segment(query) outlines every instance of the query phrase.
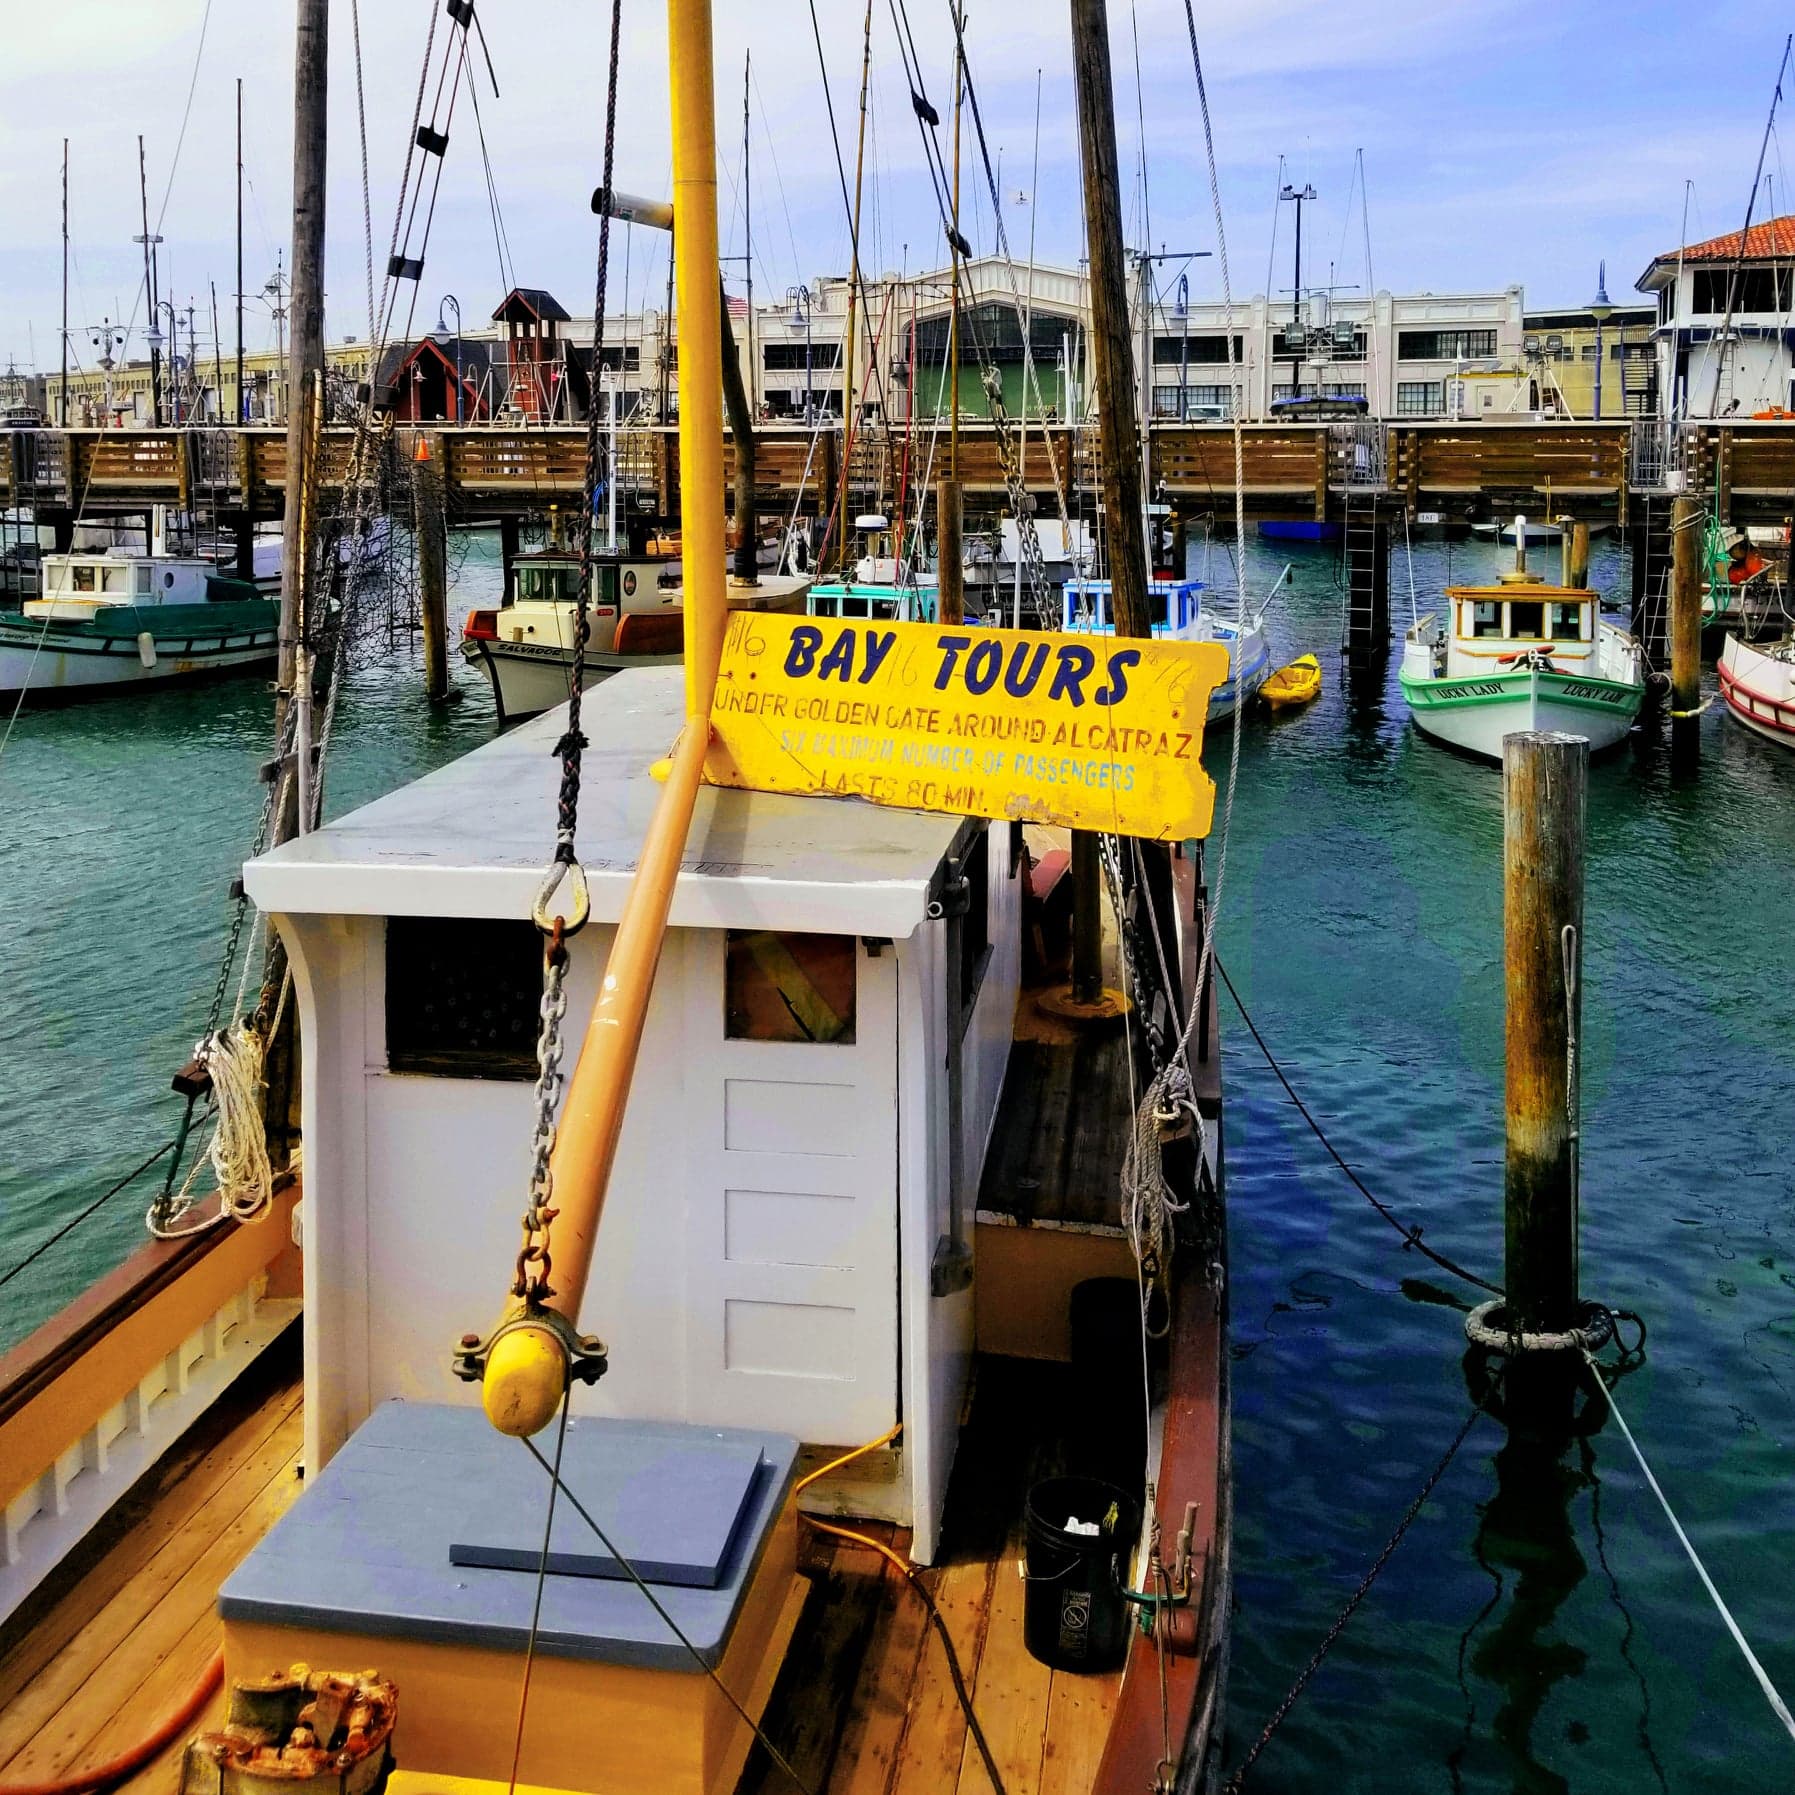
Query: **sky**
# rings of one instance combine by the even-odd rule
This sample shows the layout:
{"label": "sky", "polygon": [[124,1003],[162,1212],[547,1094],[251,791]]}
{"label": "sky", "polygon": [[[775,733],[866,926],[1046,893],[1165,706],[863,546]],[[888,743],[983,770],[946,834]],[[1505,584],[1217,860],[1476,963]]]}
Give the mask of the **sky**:
{"label": "sky", "polygon": [[[1280,174],[1319,193],[1305,212],[1305,283],[1408,292],[1498,291],[1517,282],[1539,308],[1584,302],[1605,259],[1611,297],[1623,301],[1652,255],[1676,246],[1687,200],[1690,242],[1742,223],[1793,7],[1724,0],[1697,7],[1657,0],[1373,0],[1195,0],[1223,202],[1227,279],[1235,296],[1290,288],[1291,209],[1274,201]],[[130,353],[143,354],[139,133],[164,290],[195,311],[203,358],[215,284],[226,352],[233,339],[235,90],[243,80],[245,335],[251,349],[273,346],[274,324],[261,291],[291,230],[292,0],[8,0],[0,85],[0,358],[49,371],[59,365],[61,164],[69,138],[70,330],[76,365],[89,365],[103,319],[131,325]],[[491,313],[509,281],[549,288],[573,314],[590,315],[597,231],[588,204],[602,154],[609,7],[600,0],[509,0],[482,13],[498,93],[476,51],[478,130],[465,87],[456,106],[409,334],[430,329],[452,293],[469,325]],[[756,299],[847,268],[849,235],[825,99],[832,98],[851,183],[864,15],[860,0],[815,0],[829,82],[820,74],[809,0],[715,0],[721,230],[726,254],[742,254],[743,57],[751,51],[749,153]],[[1065,0],[970,0],[966,44],[1013,253],[1071,265],[1083,253],[1068,23]],[[1211,254],[1187,266],[1193,298],[1224,290],[1183,0],[1109,0],[1125,224],[1131,243]],[[951,0],[874,0],[862,258],[874,273],[942,265],[943,232],[904,78],[897,19],[906,18],[950,149]],[[434,0],[358,0],[374,261],[384,267]],[[326,330],[331,341],[368,332],[354,9],[332,0]],[[655,0],[625,0],[615,185],[662,197],[670,185],[664,8]],[[634,228],[616,241],[611,306],[655,304],[665,278],[664,240]],[[1769,141],[1757,213],[1794,210],[1795,120],[1784,106]],[[968,114],[962,219],[976,251],[994,247],[993,208]],[[480,131],[509,256],[502,271]],[[438,11],[437,62],[452,30]]]}

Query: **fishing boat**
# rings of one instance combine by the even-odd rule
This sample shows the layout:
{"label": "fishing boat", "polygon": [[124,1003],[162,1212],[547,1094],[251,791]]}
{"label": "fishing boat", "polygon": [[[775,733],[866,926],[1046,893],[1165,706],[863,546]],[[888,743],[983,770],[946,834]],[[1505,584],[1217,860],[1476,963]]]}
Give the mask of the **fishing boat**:
{"label": "fishing boat", "polygon": [[[573,666],[566,706],[371,804],[251,855],[242,886],[280,936],[303,1053],[300,1162],[264,1186],[251,1224],[226,1187],[0,1367],[0,1615],[27,1615],[30,1692],[15,1707],[0,1658],[0,1742],[26,1737],[7,1774],[72,1773],[96,1740],[132,1748],[73,1774],[80,1791],[175,1774],[186,1791],[548,1789],[583,1795],[730,1795],[757,1746],[788,1784],[825,1794],[1037,1785],[1041,1768],[1094,1795],[1216,1783],[1232,1600],[1227,1247],[1218,1022],[1203,845],[1216,793],[1200,762],[1208,691],[1243,677],[1212,639],[1146,629],[1140,573],[1117,583],[1127,642],[1015,631],[1012,643],[894,622],[729,614],[723,551],[717,254],[708,8],[671,13],[678,282],[691,330],[678,361],[686,663],[621,669],[591,711]],[[1082,1029],[1039,1000],[1098,981],[1104,934],[1131,1001]],[[1092,213],[1094,277],[1122,290],[1115,205]],[[1060,880],[1084,890],[1076,929],[1043,915]],[[1131,464],[1111,476],[1123,516],[1139,509]],[[996,678],[1005,650],[1033,664],[1017,691]],[[928,702],[914,702],[915,656],[936,664]],[[325,29],[322,0],[301,0],[302,34]],[[302,1386],[285,1324],[303,1308]],[[1115,136],[1089,125],[1114,187]],[[1013,781],[968,795],[958,773]]]}
{"label": "fishing boat", "polygon": [[[1263,625],[1264,608],[1243,623],[1211,613],[1202,606],[1203,582],[1196,580],[1150,580],[1147,590],[1154,637],[1165,639],[1215,642],[1228,649],[1229,677],[1213,691],[1207,712],[1211,722],[1231,717],[1265,684],[1271,667]],[[1108,580],[1079,580],[1069,581],[1063,589],[1061,627],[1070,633],[1112,633],[1114,626],[1110,614],[1112,583]]]}
{"label": "fishing boat", "polygon": [[1424,615],[1407,631],[1399,680],[1416,726],[1439,741],[1500,762],[1504,736],[1519,731],[1556,730],[1587,737],[1594,752],[1615,746],[1625,738],[1639,713],[1646,689],[1646,660],[1636,639],[1602,615],[1598,595],[1591,590],[1534,581],[1526,564],[1527,519],[1515,519],[1516,562],[1497,585],[1446,588],[1446,618]]}
{"label": "fishing boat", "polygon": [[1787,640],[1766,646],[1750,644],[1735,635],[1727,635],[1718,668],[1721,695],[1730,713],[1748,729],[1786,748],[1795,748],[1795,643]]}
{"label": "fishing boat", "polygon": [[862,543],[849,578],[816,581],[806,594],[806,609],[813,616],[923,622],[935,621],[939,600],[939,581],[895,552],[896,545],[890,540],[890,521],[881,513],[864,513],[854,520]]}
{"label": "fishing boat", "polygon": [[[553,549],[517,556],[511,564],[510,595],[500,607],[471,610],[464,624],[461,647],[464,659],[487,674],[502,729],[566,701],[577,626],[575,599],[581,581],[578,552]],[[684,652],[683,588],[677,555],[600,551],[592,555],[587,610],[587,638],[582,661],[584,683],[589,687],[628,667],[678,664]],[[731,585],[730,604],[739,609],[794,609],[801,606],[810,583],[802,577],[766,575],[754,586]]]}
{"label": "fishing boat", "polygon": [[1265,682],[1260,695],[1267,704],[1274,708],[1294,708],[1313,702],[1321,692],[1322,676],[1319,661],[1313,654],[1306,654],[1274,672]]}
{"label": "fishing boat", "polygon": [[196,557],[114,552],[43,554],[39,597],[25,600],[18,615],[0,615],[0,693],[66,697],[96,694],[124,686],[171,682],[246,671],[272,661],[277,649],[278,605],[252,584],[225,575],[213,561]]}

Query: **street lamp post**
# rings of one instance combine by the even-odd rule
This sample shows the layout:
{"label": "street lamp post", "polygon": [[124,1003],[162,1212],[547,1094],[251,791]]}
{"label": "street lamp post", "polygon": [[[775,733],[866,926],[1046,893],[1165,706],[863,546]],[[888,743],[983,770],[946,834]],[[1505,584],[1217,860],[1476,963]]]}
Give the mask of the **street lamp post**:
{"label": "street lamp post", "polygon": [[805,421],[807,425],[814,424],[812,321],[811,297],[807,284],[788,289],[787,296],[794,304],[789,326],[795,331],[801,323],[805,333]]}
{"label": "street lamp post", "polygon": [[439,305],[438,330],[439,334],[447,334],[443,315],[445,308],[453,307],[456,315],[454,338],[455,383],[453,421],[458,427],[462,421],[462,370],[460,346],[460,339],[462,332],[462,312],[458,299],[452,294],[445,294]]}
{"label": "street lamp post", "polygon": [[1603,325],[1613,314],[1615,308],[1605,290],[1605,260],[1599,263],[1597,294],[1587,308],[1596,325],[1596,362],[1594,382],[1594,417],[1599,422],[1603,415]]}
{"label": "street lamp post", "polygon": [[90,342],[101,351],[98,360],[104,376],[103,388],[105,409],[109,417],[114,410],[113,401],[112,373],[117,364],[113,351],[122,347],[127,334],[107,317],[101,327],[90,328]]}

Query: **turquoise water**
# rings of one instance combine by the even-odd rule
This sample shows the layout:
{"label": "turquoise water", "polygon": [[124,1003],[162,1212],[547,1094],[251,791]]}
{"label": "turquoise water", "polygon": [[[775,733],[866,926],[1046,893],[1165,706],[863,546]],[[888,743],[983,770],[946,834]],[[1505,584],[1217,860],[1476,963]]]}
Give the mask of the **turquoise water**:
{"label": "turquoise water", "polygon": [[[1586,958],[1584,1289],[1651,1320],[1650,1362],[1621,1385],[1620,1402],[1773,1676],[1795,1686],[1787,1602],[1795,1571],[1788,1492],[1795,1363],[1795,1199],[1789,1170],[1795,1047],[1786,994],[1795,884],[1795,759],[1708,713],[1699,775],[1675,778],[1656,735],[1592,770]],[[1498,775],[1413,736],[1396,692],[1394,660],[1363,688],[1346,684],[1337,660],[1341,597],[1328,548],[1253,547],[1258,589],[1290,558],[1297,572],[1272,621],[1278,658],[1313,648],[1328,672],[1324,698],[1297,716],[1248,723],[1223,905],[1223,956],[1256,1018],[1342,1152],[1444,1250],[1499,1277],[1502,1071],[1500,819]],[[1483,1420],[1254,1775],[1264,1790],[1729,1791],[1791,1787],[1795,1760],[1614,1430],[1531,1468]],[[204,1020],[226,916],[226,886],[254,826],[269,700],[259,681],[22,716],[0,768],[0,1272],[166,1135],[178,1109],[166,1083]],[[1468,1412],[1453,1282],[1400,1245],[1324,1158],[1227,1008],[1239,1591],[1228,1762],[1238,1761]],[[492,733],[485,687],[455,661],[465,703],[434,714],[423,705],[414,643],[351,678],[329,775],[333,815],[442,762]],[[0,1347],[19,1337],[137,1243],[148,1182],[117,1199],[0,1294]],[[1493,573],[1502,550],[1428,544],[1413,559],[1424,606],[1446,578]],[[496,541],[474,538],[459,572],[455,613],[497,594]],[[1598,543],[1595,583],[1625,592],[1625,555]],[[1407,574],[1397,554],[1393,608],[1407,617]]]}
{"label": "turquoise water", "polygon": [[[1795,1034],[1787,1001],[1795,877],[1795,758],[1709,711],[1697,776],[1675,777],[1659,731],[1591,769],[1585,959],[1583,1290],[1650,1320],[1650,1360],[1615,1393],[1656,1472],[1773,1678],[1795,1687],[1788,1604],[1795,1568],[1789,1491],[1795,1382]],[[1795,1745],[1772,1717],[1615,1429],[1533,1465],[1482,1420],[1255,1773],[1252,1786],[1276,1790],[1733,1791],[1795,1787]],[[1439,1248],[1500,1281],[1503,1039],[1500,774],[1415,736],[1389,669],[1354,689],[1338,665],[1340,599],[1328,550],[1305,550],[1275,631],[1280,650],[1318,649],[1329,674],[1323,698],[1307,713],[1247,730],[1222,925],[1223,955],[1255,1019],[1344,1157]],[[1239,1595],[1228,1763],[1238,1763],[1468,1413],[1455,1280],[1409,1253],[1330,1164],[1225,1006],[1233,1292]],[[1414,553],[1423,609],[1446,577],[1496,569],[1495,548],[1430,544]],[[1625,595],[1625,553],[1598,542],[1592,583]],[[1407,622],[1407,577],[1400,550],[1392,567],[1393,609]],[[1260,582],[1286,558],[1263,545]]]}

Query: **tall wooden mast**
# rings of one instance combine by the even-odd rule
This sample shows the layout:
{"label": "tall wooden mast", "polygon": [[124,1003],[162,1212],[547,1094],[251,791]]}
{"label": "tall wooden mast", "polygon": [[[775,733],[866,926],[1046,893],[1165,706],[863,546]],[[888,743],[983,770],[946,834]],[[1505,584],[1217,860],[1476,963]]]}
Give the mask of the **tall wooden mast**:
{"label": "tall wooden mast", "polygon": [[1136,416],[1106,0],[1071,0],[1071,19],[1091,287],[1093,382],[1102,435],[1104,508],[1114,627],[1118,636],[1150,636],[1139,428]]}
{"label": "tall wooden mast", "polygon": [[[298,0],[296,37],[292,256],[287,394],[287,533],[282,561],[276,713],[276,744],[284,743],[288,711],[296,696],[302,668],[302,595],[312,584],[307,577],[312,547],[294,528],[314,409],[308,400],[310,376],[322,376],[328,23],[328,0]],[[297,814],[284,808],[276,821],[275,841],[287,839],[297,826]]]}

